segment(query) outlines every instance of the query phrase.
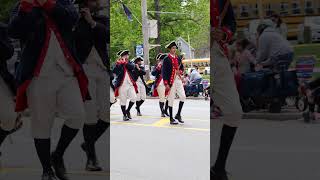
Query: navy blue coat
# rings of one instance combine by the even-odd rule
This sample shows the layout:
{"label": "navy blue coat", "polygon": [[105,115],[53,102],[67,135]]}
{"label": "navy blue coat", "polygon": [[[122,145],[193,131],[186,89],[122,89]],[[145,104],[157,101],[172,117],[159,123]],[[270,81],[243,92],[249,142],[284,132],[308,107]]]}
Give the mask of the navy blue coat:
{"label": "navy blue coat", "polygon": [[114,84],[115,88],[115,95],[116,97],[120,95],[118,93],[119,87],[122,85],[125,75],[126,70],[129,75],[129,79],[130,78],[135,88],[136,94],[137,92],[137,86],[135,82],[135,64],[133,62],[129,62],[125,64],[116,62],[115,66],[114,67],[112,72],[116,75],[116,79]]}
{"label": "navy blue coat", "polygon": [[78,80],[79,85],[84,101],[88,94],[88,81],[86,76],[83,71],[81,63],[76,56],[75,43],[73,35],[73,28],[76,22],[75,19],[79,19],[75,15],[70,7],[62,4],[53,0],[49,0],[41,7],[37,4],[31,4],[24,1],[16,6],[12,13],[8,28],[9,34],[12,38],[19,39],[21,43],[22,54],[20,63],[16,71],[16,80],[18,86],[16,104],[16,111],[22,111],[28,107],[26,93],[26,91],[33,77],[39,73],[41,68],[42,63],[46,55],[45,53],[49,43],[48,37],[50,33],[48,26],[53,24],[60,36],[57,35],[58,40],[64,43],[63,51],[68,54],[67,58],[73,66],[74,72]]}
{"label": "navy blue coat", "polygon": [[[174,74],[173,74],[174,72],[172,60],[170,59],[169,55],[163,59],[163,63],[161,73],[165,85],[169,85],[171,87],[173,84],[174,79],[173,78]],[[178,59],[178,64],[181,75],[182,74],[184,70],[184,67],[182,63],[182,60],[179,56]]]}

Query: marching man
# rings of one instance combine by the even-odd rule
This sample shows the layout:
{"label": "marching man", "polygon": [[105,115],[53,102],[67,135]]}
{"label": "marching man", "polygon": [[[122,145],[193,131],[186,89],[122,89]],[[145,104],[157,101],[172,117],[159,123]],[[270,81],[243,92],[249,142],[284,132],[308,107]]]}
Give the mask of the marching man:
{"label": "marching man", "polygon": [[[21,0],[19,6],[13,12],[9,26],[9,33],[13,38],[21,40],[22,44],[22,58],[16,73],[16,77],[18,86],[16,100],[16,111],[21,112],[29,107],[31,114],[31,130],[37,153],[43,168],[42,180],[56,180],[56,176],[62,180],[68,180],[64,163],[63,156],[66,150],[79,131],[83,126],[85,119],[85,114],[84,101],[88,95],[88,80],[83,70],[81,62],[76,58],[74,50],[74,41],[72,31],[77,18],[73,16],[72,11],[66,6],[55,0]],[[56,116],[57,111],[60,117],[65,120],[57,146],[52,154],[50,154],[51,144],[51,133],[54,120]],[[52,165],[55,170],[52,170]]]}
{"label": "marching man", "polygon": [[213,64],[214,73],[213,90],[214,104],[220,108],[223,114],[224,125],[222,130],[219,150],[217,159],[210,173],[211,180],[228,180],[225,168],[226,168],[226,163],[229,152],[231,146],[240,120],[242,116],[242,109],[238,92],[236,86],[235,79],[228,60],[228,51],[227,44],[231,39],[236,30],[236,23],[232,6],[229,0],[211,0],[211,10],[210,14],[211,18],[211,26],[212,30],[211,35],[211,59],[214,59]]}
{"label": "marching man", "polygon": [[13,110],[15,109],[14,97],[16,93],[14,77],[11,75],[7,68],[7,60],[11,58],[14,52],[14,48],[10,43],[8,38],[7,29],[7,25],[0,22],[0,100],[1,98],[0,105],[0,147],[5,139],[11,132],[14,129],[17,117],[17,113]]}
{"label": "marching man", "polygon": [[[166,92],[166,90],[162,76],[162,68],[163,60],[166,56],[166,54],[161,54],[161,53],[156,56],[157,64],[155,68],[153,69],[152,74],[156,78],[155,80],[153,96],[157,97],[158,95],[159,97],[159,104],[161,115],[161,117],[165,117],[170,115],[167,113],[168,105],[168,101],[166,101],[166,96],[167,96],[168,92]],[[164,109],[165,101],[166,103],[166,105]]]}
{"label": "marching man", "polygon": [[107,100],[109,96],[107,89],[109,88],[107,82],[110,79],[107,79],[109,72],[109,64],[107,52],[108,33],[107,32],[107,17],[94,15],[100,7],[99,0],[79,0],[81,9],[80,10],[81,16],[75,31],[77,54],[89,79],[89,91],[91,99],[85,103],[86,113],[86,120],[83,129],[84,142],[81,146],[86,153],[87,156],[86,171],[101,171],[102,169],[99,165],[96,155],[95,144],[96,142],[102,135],[110,125],[108,121],[109,117],[107,110],[109,103]]}
{"label": "marching man", "polygon": [[[170,50],[169,54],[164,58],[163,63],[162,72],[163,82],[167,91],[169,92],[168,98],[168,102],[170,119],[170,124],[174,125],[178,124],[175,120],[175,119],[179,121],[180,123],[184,123],[184,122],[181,117],[181,113],[186,97],[183,84],[182,79],[184,68],[181,59],[176,55],[177,47],[176,43],[175,42],[171,42],[170,44],[165,47]],[[179,104],[179,108],[174,120],[173,115],[173,105],[176,94],[177,94],[180,100]]]}
{"label": "marching man", "polygon": [[[127,50],[123,50],[125,51],[121,51],[116,54],[120,57],[117,61],[113,70],[113,73],[116,74],[115,91],[115,97],[119,97],[120,101],[121,108],[123,115],[123,120],[126,121],[132,119],[130,112],[131,108],[135,104],[138,91],[138,87],[134,79],[135,64],[129,61],[129,51]],[[128,99],[130,99],[128,109],[126,109],[127,98]]]}
{"label": "marching man", "polygon": [[138,85],[138,91],[137,95],[136,104],[137,116],[142,116],[140,107],[144,102],[146,99],[146,84],[144,79],[144,75],[146,75],[146,72],[144,67],[142,64],[143,58],[141,57],[137,57],[134,59],[135,67],[135,72],[136,78],[135,76],[137,87]]}

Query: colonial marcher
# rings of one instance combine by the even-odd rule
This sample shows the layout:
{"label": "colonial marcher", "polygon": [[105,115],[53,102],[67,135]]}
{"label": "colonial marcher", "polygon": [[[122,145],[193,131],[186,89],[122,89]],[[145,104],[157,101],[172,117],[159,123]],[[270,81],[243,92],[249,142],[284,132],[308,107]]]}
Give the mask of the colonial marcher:
{"label": "colonial marcher", "polygon": [[139,56],[134,59],[135,66],[135,77],[136,83],[138,87],[138,91],[136,100],[136,104],[137,116],[142,116],[140,107],[144,102],[146,99],[146,83],[144,79],[144,75],[146,75],[146,72],[144,67],[142,64],[143,58]]}
{"label": "colonial marcher", "polygon": [[0,100],[1,98],[0,105],[0,146],[6,138],[15,127],[16,120],[18,116],[15,110],[14,95],[15,97],[16,91],[15,82],[14,77],[10,73],[7,68],[7,60],[13,56],[14,50],[13,46],[10,43],[7,32],[7,25],[0,22]]}
{"label": "colonial marcher", "polygon": [[[183,80],[183,77],[184,67],[182,63],[182,59],[177,56],[176,54],[177,46],[175,42],[172,42],[165,47],[169,50],[170,50],[169,54],[164,58],[163,63],[162,72],[163,82],[166,88],[166,91],[169,91],[168,100],[169,110],[170,120],[170,124],[177,124],[176,120],[175,119],[179,121],[180,123],[184,123],[184,122],[181,117],[181,113],[186,97],[182,80]],[[173,105],[176,95],[178,95],[180,101],[179,104],[179,108],[174,120],[173,115]]]}
{"label": "colonial marcher", "polygon": [[108,111],[107,111],[109,103],[108,101],[109,95],[107,90],[109,78],[108,77],[110,68],[107,51],[107,44],[109,40],[108,25],[107,26],[108,19],[104,16],[100,16],[96,15],[97,11],[100,7],[99,0],[79,0],[81,16],[75,30],[75,38],[77,54],[89,79],[89,91],[91,99],[85,103],[86,113],[86,120],[83,129],[84,142],[81,146],[86,153],[87,156],[86,171],[100,171],[103,169],[99,166],[96,154],[95,145],[96,142],[103,134],[110,125]]}
{"label": "colonial marcher", "polygon": [[214,73],[213,90],[213,96],[215,101],[215,105],[219,107],[223,114],[224,125],[222,131],[219,150],[217,159],[210,173],[211,180],[226,180],[228,179],[225,168],[227,157],[237,129],[237,127],[242,116],[242,110],[239,95],[237,90],[233,72],[232,72],[228,58],[228,51],[227,44],[231,39],[236,30],[236,23],[232,6],[230,0],[211,0],[210,4],[211,8],[211,26],[212,30],[211,35],[211,59],[214,59],[213,64]]}
{"label": "colonial marcher", "polygon": [[[119,97],[120,101],[121,108],[123,115],[123,120],[126,121],[132,119],[130,112],[131,108],[135,104],[138,91],[138,87],[134,79],[134,75],[135,65],[134,63],[129,61],[129,51],[127,50],[123,50],[125,51],[121,51],[116,54],[120,57],[116,62],[113,72],[116,76],[115,87],[115,97]],[[128,99],[130,100],[128,108],[126,110],[126,104]]]}
{"label": "colonial marcher", "polygon": [[115,104],[117,100],[116,101],[115,92],[114,94],[115,90],[115,87],[113,83],[114,78],[114,74],[110,71],[109,73],[110,77],[110,107],[114,104]]}
{"label": "colonial marcher", "polygon": [[[17,7],[13,11],[9,26],[9,35],[13,38],[21,40],[22,57],[16,72],[16,78],[18,87],[17,91],[15,111],[21,112],[29,107],[31,114],[31,130],[37,153],[43,168],[42,180],[55,180],[56,176],[62,180],[68,180],[63,158],[64,152],[77,134],[80,128],[82,128],[85,120],[85,114],[84,101],[88,96],[88,80],[83,70],[81,62],[76,57],[74,49],[73,29],[76,17],[70,8],[72,6],[66,6],[55,0],[21,0]],[[60,118],[65,120],[57,146],[54,152],[50,155],[51,137],[51,131],[57,111]],[[52,170],[52,165],[55,170]]]}
{"label": "colonial marcher", "polygon": [[170,115],[167,113],[168,107],[168,102],[166,99],[166,98],[168,94],[168,90],[166,93],[166,89],[163,80],[161,73],[162,75],[162,69],[163,59],[168,55],[160,53],[156,56],[157,64],[156,66],[151,73],[155,78],[154,89],[153,96],[155,97],[159,96],[159,104],[161,115],[161,117],[165,117]]}

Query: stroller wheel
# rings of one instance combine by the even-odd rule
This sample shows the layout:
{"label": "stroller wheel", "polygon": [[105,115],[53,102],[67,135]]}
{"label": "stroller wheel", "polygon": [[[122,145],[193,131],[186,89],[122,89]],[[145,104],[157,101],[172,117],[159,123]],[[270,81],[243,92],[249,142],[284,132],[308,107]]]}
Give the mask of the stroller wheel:
{"label": "stroller wheel", "polygon": [[296,108],[301,112],[305,111],[306,110],[308,106],[308,102],[306,97],[299,97],[296,101]]}

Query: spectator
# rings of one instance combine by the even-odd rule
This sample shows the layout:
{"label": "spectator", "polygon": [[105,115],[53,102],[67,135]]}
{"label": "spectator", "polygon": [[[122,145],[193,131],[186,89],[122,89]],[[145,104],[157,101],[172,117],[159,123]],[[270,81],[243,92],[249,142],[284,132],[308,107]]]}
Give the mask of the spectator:
{"label": "spectator", "polygon": [[184,76],[183,82],[185,87],[189,85],[190,83],[189,75],[186,73]]}
{"label": "spectator", "polygon": [[238,40],[236,43],[236,49],[238,54],[237,55],[235,58],[236,58],[238,72],[241,74],[252,71],[251,70],[252,64],[256,64],[254,55],[250,52],[248,48],[250,45],[250,44],[249,40],[245,39],[241,39],[243,40]]}
{"label": "spectator", "polygon": [[293,50],[289,42],[285,39],[272,27],[268,24],[267,23],[263,23],[258,26],[257,31],[258,36],[257,37],[258,42],[257,59],[257,68],[259,69],[263,67],[272,68],[270,69],[276,70],[277,66],[280,61],[286,61],[288,65],[292,62],[293,58]]}
{"label": "spectator", "polygon": [[202,79],[202,77],[198,71],[198,66],[195,65],[193,70],[191,71],[190,78],[190,85],[197,85],[201,83]]}
{"label": "spectator", "polygon": [[286,39],[287,39],[288,29],[286,23],[284,23],[281,17],[277,14],[273,14],[271,17],[272,22],[275,24],[275,30],[280,34]]}

